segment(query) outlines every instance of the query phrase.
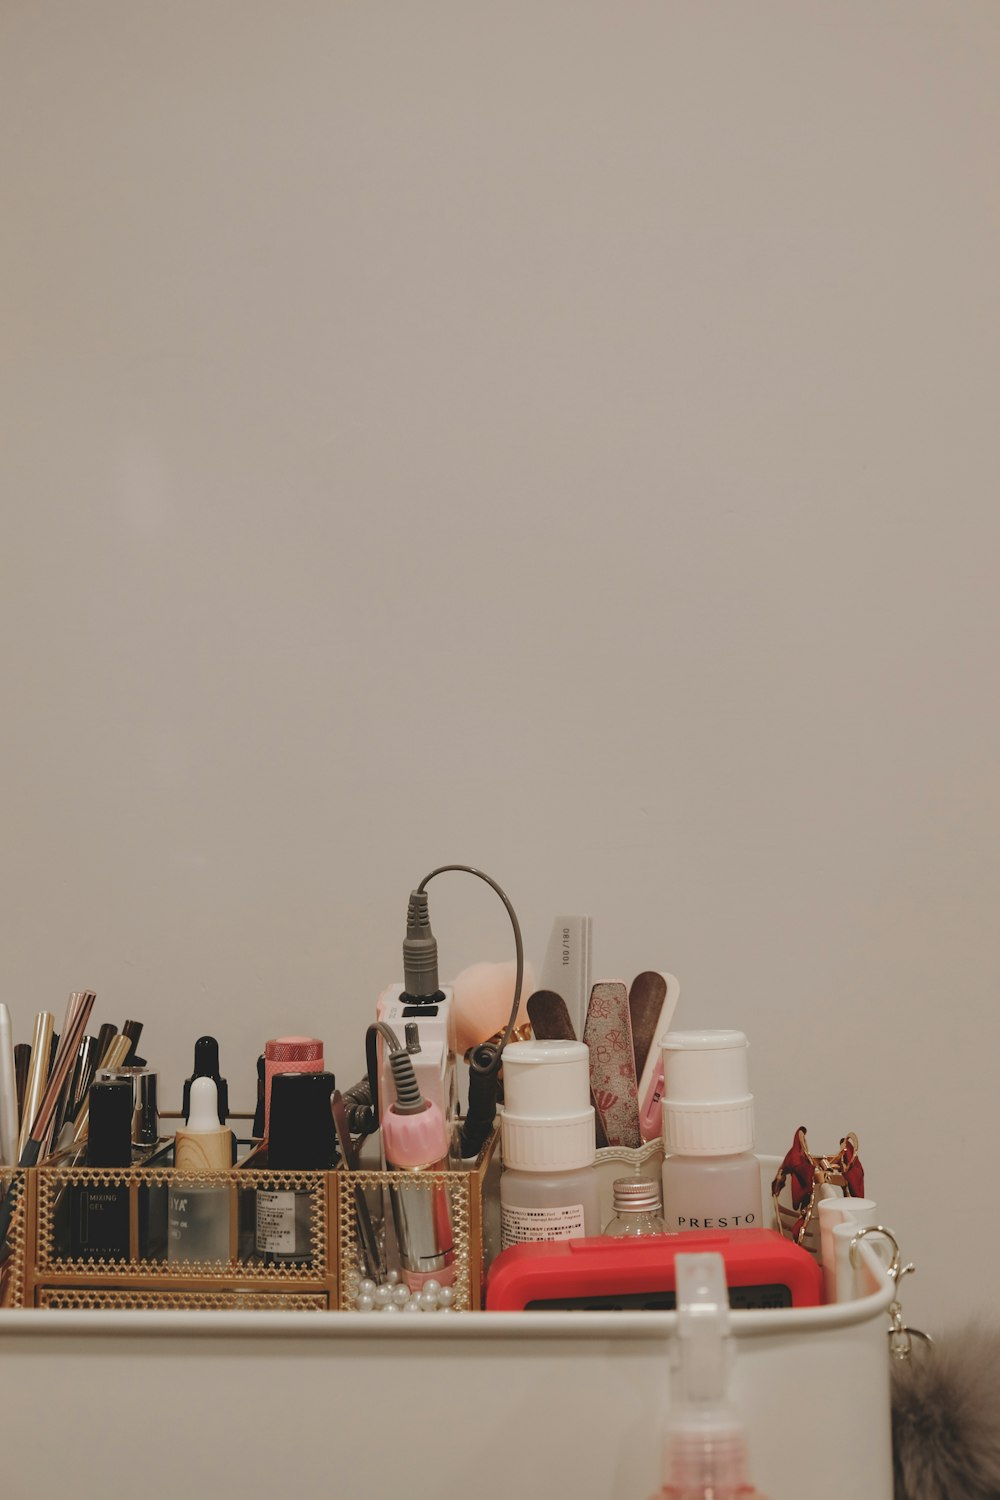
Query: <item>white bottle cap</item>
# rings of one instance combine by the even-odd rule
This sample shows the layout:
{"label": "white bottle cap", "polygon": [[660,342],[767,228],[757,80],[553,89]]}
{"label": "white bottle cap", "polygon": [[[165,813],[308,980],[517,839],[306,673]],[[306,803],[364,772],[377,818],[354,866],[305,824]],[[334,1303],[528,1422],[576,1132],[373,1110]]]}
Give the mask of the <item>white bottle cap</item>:
{"label": "white bottle cap", "polygon": [[753,1097],[749,1091],[747,1057],[749,1043],[744,1033],[734,1030],[707,1030],[667,1033],[662,1042],[665,1086],[663,1113],[665,1150],[669,1154],[709,1156],[737,1154],[752,1150],[754,1141]]}
{"label": "white bottle cap", "polygon": [[501,1116],[501,1136],[503,1164],[508,1168],[539,1172],[569,1171],[590,1166],[595,1162],[596,1152],[595,1115],[592,1106],[576,1115],[555,1120],[511,1116],[505,1109]]}
{"label": "white bottle cap", "polygon": [[505,1105],[509,1114],[540,1119],[556,1119],[568,1114],[575,1114],[589,1106],[589,1049],[584,1043],[570,1040],[533,1040],[509,1044],[503,1051],[503,1077]]}
{"label": "white bottle cap", "polygon": [[221,1130],[218,1114],[218,1095],[216,1082],[211,1077],[196,1077],[191,1081],[189,1118],[182,1129],[189,1133],[198,1134]]}
{"label": "white bottle cap", "polygon": [[503,1161],[507,1167],[531,1171],[568,1171],[593,1164],[596,1150],[594,1112],[589,1100],[589,1050],[584,1043],[567,1040],[535,1040],[510,1044],[503,1052],[504,1104],[501,1121]]}

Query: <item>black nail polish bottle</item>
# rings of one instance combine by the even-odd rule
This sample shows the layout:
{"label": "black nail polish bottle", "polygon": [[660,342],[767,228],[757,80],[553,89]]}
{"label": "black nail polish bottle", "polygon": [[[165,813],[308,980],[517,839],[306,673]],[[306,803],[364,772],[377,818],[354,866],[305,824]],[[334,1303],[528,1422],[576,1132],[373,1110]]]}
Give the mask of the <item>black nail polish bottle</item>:
{"label": "black nail polish bottle", "polygon": [[[337,1148],[330,1099],[336,1084],[333,1073],[274,1074],[272,1085],[267,1168],[296,1172],[327,1171],[336,1164]],[[312,1192],[308,1190],[257,1189],[256,1202],[256,1248],[266,1264],[310,1265]]]}
{"label": "black nail polish bottle", "polygon": [[[93,1184],[72,1189],[73,1205],[70,1236],[70,1249],[72,1258],[87,1261],[102,1260],[120,1262],[129,1259],[129,1190],[127,1185]],[[133,1087],[131,1080],[95,1081],[90,1090],[90,1111],[86,1167],[127,1171],[132,1162]]]}

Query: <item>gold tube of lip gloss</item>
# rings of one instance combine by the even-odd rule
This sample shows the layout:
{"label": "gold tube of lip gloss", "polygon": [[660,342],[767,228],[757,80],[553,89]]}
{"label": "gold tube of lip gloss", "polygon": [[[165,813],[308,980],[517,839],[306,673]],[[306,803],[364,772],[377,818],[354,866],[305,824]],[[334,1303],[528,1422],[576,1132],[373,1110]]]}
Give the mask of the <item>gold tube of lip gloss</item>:
{"label": "gold tube of lip gloss", "polygon": [[48,1076],[54,1020],[52,1013],[43,1011],[36,1014],[32,1044],[31,1063],[25,1095],[18,1145],[19,1160],[30,1135],[31,1127],[40,1104]]}

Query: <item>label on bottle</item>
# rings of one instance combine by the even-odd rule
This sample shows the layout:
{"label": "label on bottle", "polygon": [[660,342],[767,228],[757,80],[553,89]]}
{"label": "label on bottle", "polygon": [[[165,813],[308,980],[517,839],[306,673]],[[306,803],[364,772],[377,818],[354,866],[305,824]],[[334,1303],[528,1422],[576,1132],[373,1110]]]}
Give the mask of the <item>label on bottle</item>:
{"label": "label on bottle", "polygon": [[87,1260],[102,1258],[109,1261],[127,1261],[129,1254],[129,1200],[128,1187],[86,1187],[73,1190],[76,1195],[76,1208],[71,1227],[72,1238],[70,1253],[72,1257]]}
{"label": "label on bottle", "polygon": [[741,1213],[726,1211],[721,1213],[682,1215],[673,1214],[665,1215],[665,1220],[668,1231],[716,1231],[746,1228],[757,1228],[761,1224],[758,1216],[752,1208]]}
{"label": "label on bottle", "polygon": [[501,1244],[504,1249],[516,1244],[540,1241],[573,1239],[583,1237],[585,1233],[584,1220],[584,1207],[581,1203],[556,1207],[534,1208],[505,1205],[501,1206]]}
{"label": "label on bottle", "polygon": [[260,1253],[292,1254],[296,1251],[295,1217],[296,1192],[292,1191],[266,1191],[258,1189],[256,1196],[256,1248]]}
{"label": "label on bottle", "polygon": [[168,1195],[167,1218],[167,1261],[228,1261],[230,1252],[230,1198],[228,1188],[199,1188],[182,1183],[171,1185]]}

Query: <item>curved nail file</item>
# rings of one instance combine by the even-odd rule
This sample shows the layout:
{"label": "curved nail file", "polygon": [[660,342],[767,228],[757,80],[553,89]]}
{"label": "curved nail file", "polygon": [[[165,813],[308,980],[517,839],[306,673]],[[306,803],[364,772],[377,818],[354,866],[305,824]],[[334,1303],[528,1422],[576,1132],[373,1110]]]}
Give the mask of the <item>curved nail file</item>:
{"label": "curved nail file", "polygon": [[652,971],[644,971],[634,979],[629,991],[629,1010],[634,1052],[636,1077],[641,1080],[656,1035],[661,1009],[667,993],[667,984],[662,974]]}
{"label": "curved nail file", "polygon": [[673,975],[646,970],[635,978],[629,993],[629,1002],[638,1089],[640,1132],[643,1141],[653,1140],[662,1133],[663,1063],[660,1042],[669,1028],[679,995],[679,984]]}
{"label": "curved nail file", "polygon": [[[562,996],[551,990],[538,990],[528,1000],[526,1006],[533,1033],[538,1040],[577,1040],[568,1008]],[[596,1143],[598,1147],[606,1146],[608,1142],[597,1104],[591,1093],[591,1099],[595,1109],[595,1123]]]}
{"label": "curved nail file", "polygon": [[627,988],[623,982],[602,982],[592,987],[583,1038],[590,1050],[590,1075],[592,1095],[610,1146],[638,1147],[641,1143],[636,1076]]}
{"label": "curved nail file", "polygon": [[540,1040],[577,1040],[568,1008],[562,996],[551,990],[538,990],[528,999],[526,1007],[534,1036]]}

